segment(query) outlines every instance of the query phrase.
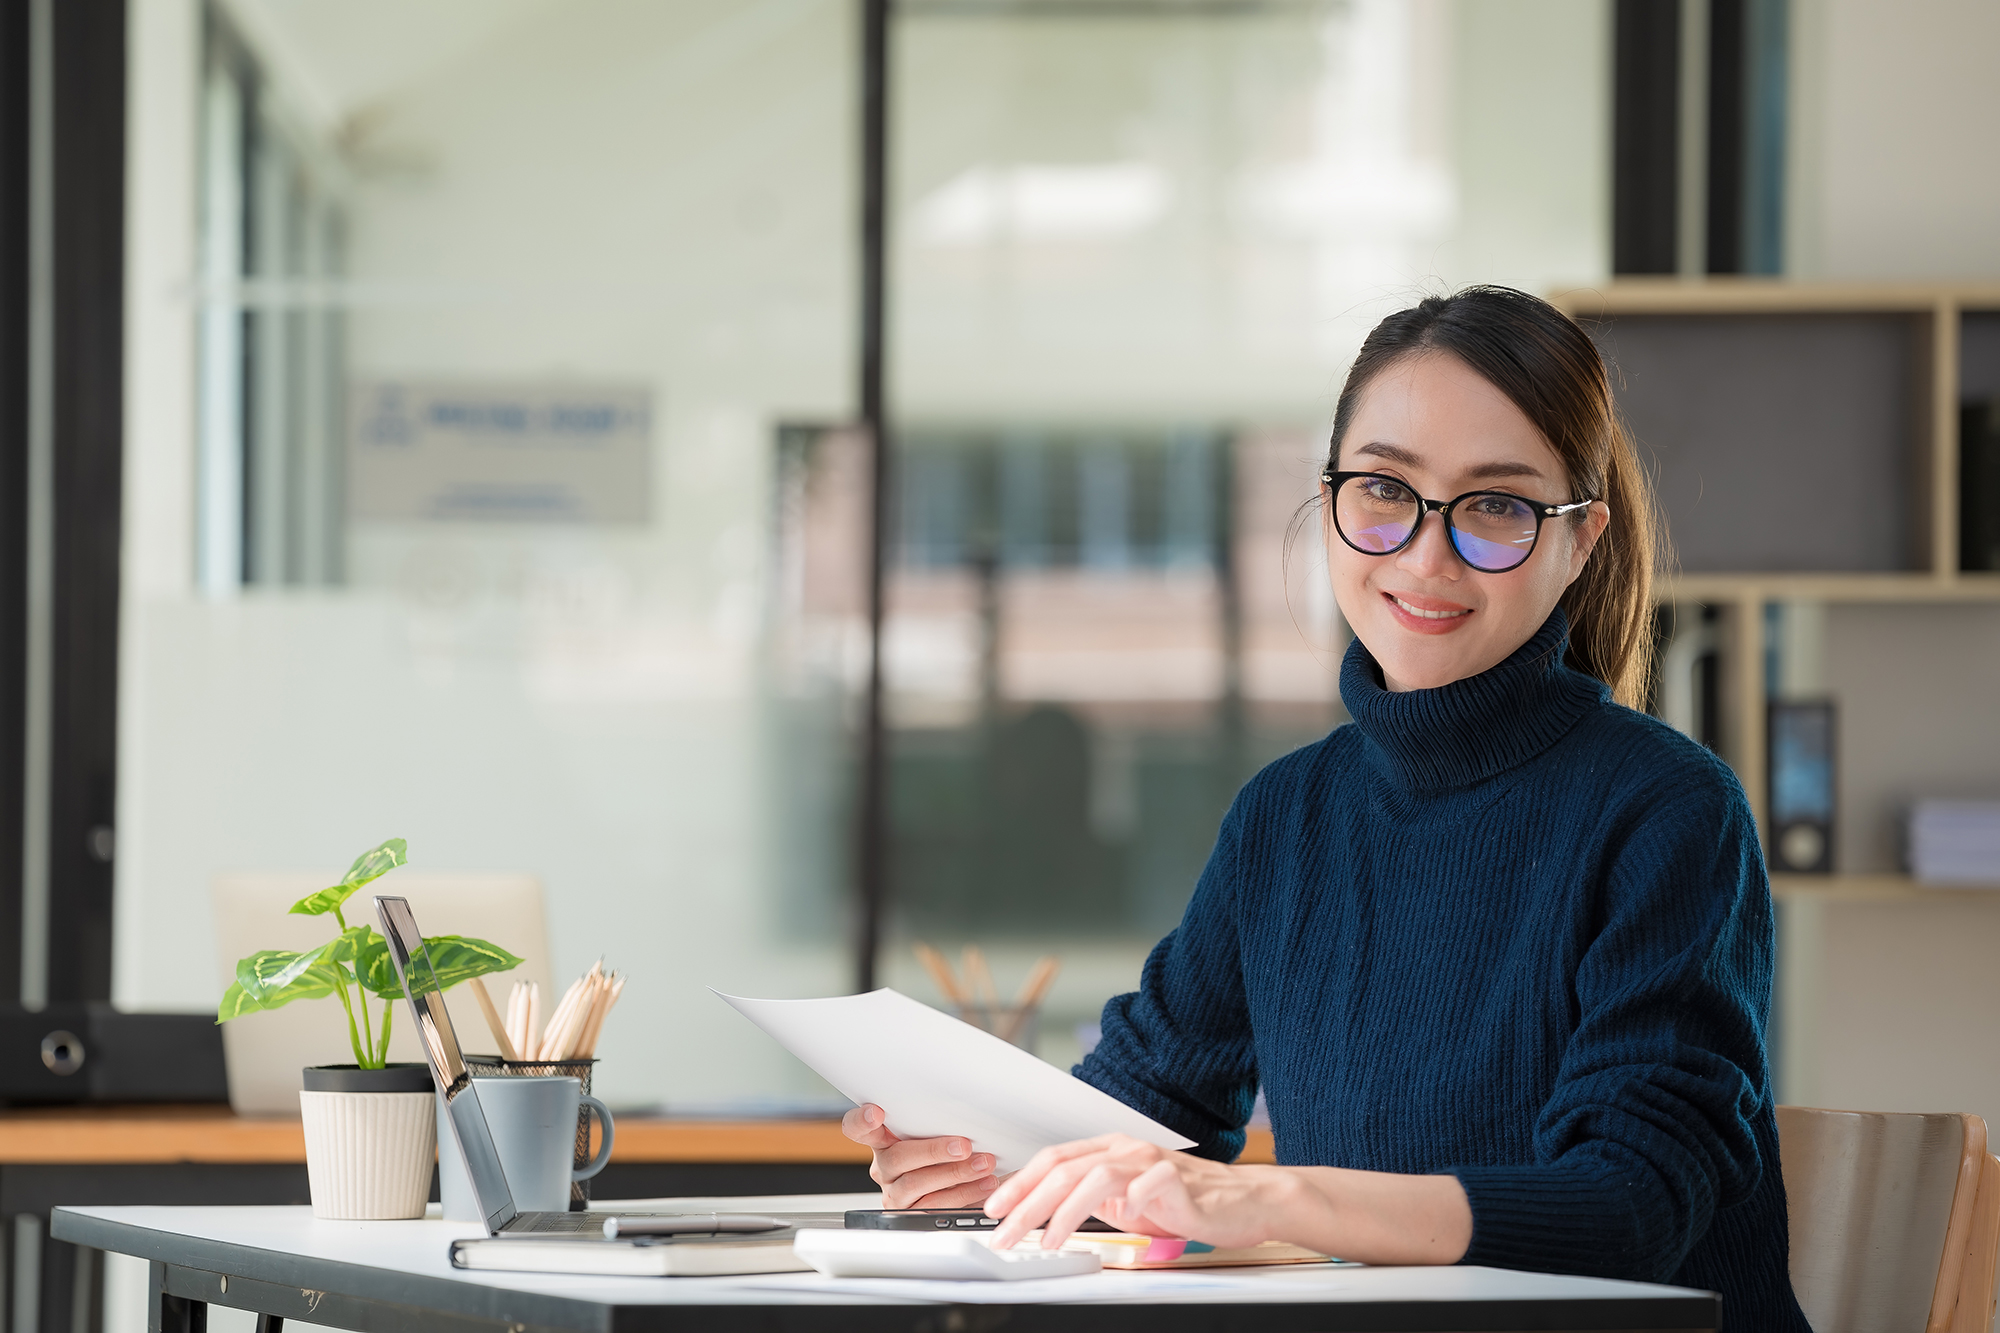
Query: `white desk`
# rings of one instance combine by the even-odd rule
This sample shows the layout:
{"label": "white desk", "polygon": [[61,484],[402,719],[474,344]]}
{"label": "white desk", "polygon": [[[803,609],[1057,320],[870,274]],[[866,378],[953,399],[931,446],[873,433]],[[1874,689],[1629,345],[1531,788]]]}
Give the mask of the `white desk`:
{"label": "white desk", "polygon": [[[368,1330],[508,1329],[618,1330],[742,1328],[801,1331],[1022,1327],[1154,1333],[1253,1327],[1260,1333],[1294,1330],[1713,1329],[1720,1309],[1714,1294],[1664,1286],[1473,1268],[1376,1268],[1327,1266],[1109,1274],[1022,1284],[957,1284],[962,1294],[927,1283],[833,1282],[810,1273],[699,1279],[611,1278],[464,1272],[449,1266],[449,1241],[479,1233],[477,1226],[437,1220],[365,1223],[316,1221],[304,1207],[94,1207],[57,1209],[51,1230],[58,1239],[148,1259],[152,1267],[151,1326],[163,1333],[189,1333],[202,1326],[208,1303],[256,1311],[260,1329],[275,1333],[284,1318]],[[730,1200],[736,1208],[837,1210],[856,1201],[846,1196]],[[692,1211],[711,1202],[688,1200],[667,1205]]]}

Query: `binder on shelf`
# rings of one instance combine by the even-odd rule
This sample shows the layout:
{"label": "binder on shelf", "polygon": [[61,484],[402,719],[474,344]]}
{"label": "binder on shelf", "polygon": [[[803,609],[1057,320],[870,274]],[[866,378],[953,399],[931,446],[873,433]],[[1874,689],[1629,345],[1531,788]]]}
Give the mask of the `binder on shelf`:
{"label": "binder on shelf", "polygon": [[1959,461],[1960,477],[1960,570],[1972,572],[2000,572],[2000,399],[1964,403],[1961,408]]}
{"label": "binder on shelf", "polygon": [[1772,702],[1769,706],[1769,806],[1771,825],[1770,868],[1781,873],[1832,874],[1835,795],[1834,774],[1834,704],[1828,700]]}

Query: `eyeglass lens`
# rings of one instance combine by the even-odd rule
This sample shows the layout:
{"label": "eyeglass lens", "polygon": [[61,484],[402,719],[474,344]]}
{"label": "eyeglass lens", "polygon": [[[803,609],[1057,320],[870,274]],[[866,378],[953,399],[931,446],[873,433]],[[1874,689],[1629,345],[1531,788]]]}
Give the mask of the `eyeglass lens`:
{"label": "eyeglass lens", "polygon": [[[1468,565],[1486,572],[1502,572],[1519,566],[1533,550],[1538,526],[1536,515],[1525,501],[1498,493],[1477,493],[1457,504],[1450,516],[1449,535],[1455,549]],[[1414,491],[1389,479],[1365,476],[1348,479],[1336,496],[1335,518],[1342,536],[1359,551],[1384,555],[1403,546],[1421,519],[1424,505]]]}

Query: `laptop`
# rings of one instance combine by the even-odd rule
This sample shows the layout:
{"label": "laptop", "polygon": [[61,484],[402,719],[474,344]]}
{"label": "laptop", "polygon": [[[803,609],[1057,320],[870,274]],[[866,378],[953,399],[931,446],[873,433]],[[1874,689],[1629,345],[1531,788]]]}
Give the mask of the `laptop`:
{"label": "laptop", "polygon": [[[653,1234],[692,1235],[771,1231],[792,1221],[725,1213],[675,1214],[652,1212],[523,1212],[516,1208],[500,1159],[431,966],[427,949],[406,898],[378,896],[374,899],[382,931],[436,1084],[442,1092],[446,1125],[463,1163],[488,1236]],[[608,1231],[607,1221],[628,1224]]]}

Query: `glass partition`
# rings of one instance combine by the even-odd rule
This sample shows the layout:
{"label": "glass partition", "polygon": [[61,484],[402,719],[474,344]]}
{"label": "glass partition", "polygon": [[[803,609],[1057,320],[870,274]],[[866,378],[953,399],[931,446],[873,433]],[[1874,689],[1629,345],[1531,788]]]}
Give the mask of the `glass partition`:
{"label": "glass partition", "polygon": [[[207,903],[218,873],[338,872],[359,849],[402,835],[416,872],[529,871],[544,884],[553,980],[560,988],[602,956],[632,979],[604,1037],[597,1091],[622,1106],[810,1093],[819,1085],[778,1048],[748,1035],[705,986],[762,994],[835,994],[854,973],[845,932],[797,933],[781,889],[794,846],[768,793],[786,768],[786,721],[766,706],[763,638],[776,424],[850,414],[854,239],[852,14],[841,3],[416,0],[387,9],[325,0],[220,0],[186,7],[173,42],[134,40],[134,234],[186,238],[172,258],[132,274],[135,321],[154,320],[150,350],[183,338],[185,377],[141,381],[129,406],[127,588],[117,935],[119,999],[145,1008],[212,1006],[234,960],[218,957]],[[845,829],[828,825],[797,859],[838,864]],[[846,884],[837,874],[816,888],[816,911],[839,915]],[[346,1045],[339,1006],[324,1005],[328,1041]]]}
{"label": "glass partition", "polygon": [[[859,693],[866,671],[867,452],[855,435],[857,12],[842,0],[403,0],[394,20],[342,0],[163,0],[134,44],[131,329],[117,933],[117,998],[134,1007],[206,1007],[222,988],[206,893],[217,873],[337,870],[362,846],[406,836],[413,870],[530,871],[542,879],[558,983],[604,957],[631,977],[595,1086],[621,1105],[717,1103],[815,1092],[814,1080],[705,993],[836,994],[855,976],[852,849]],[[982,946],[1007,989],[1045,952],[1064,958],[1037,1048],[1057,1062],[1180,911],[1235,788],[1262,763],[1338,723],[1339,627],[1308,502],[1343,366],[1369,324],[1423,291],[1481,279],[1545,290],[1603,274],[1605,28],[1600,5],[1311,0],[1213,4],[1112,0],[904,0],[892,30],[891,512],[886,515],[892,848],[885,981],[936,1000],[909,945]]]}
{"label": "glass partition", "polygon": [[1594,10],[1369,1],[1217,4],[905,2],[896,11],[892,128],[892,392],[896,415],[885,644],[890,738],[891,893],[882,974],[929,1000],[944,998],[910,953],[914,944],[982,949],[1004,994],[1047,952],[1066,960],[1037,1043],[1048,1059],[1070,1059],[1106,996],[1135,984],[1143,952],[1177,921],[1235,790],[1259,766],[1343,721],[1335,677],[1347,637],[1332,604],[1313,499],[1333,400],[1349,357],[1374,320],[1428,292],[1479,279],[1542,289],[1601,274],[1602,41]]}

